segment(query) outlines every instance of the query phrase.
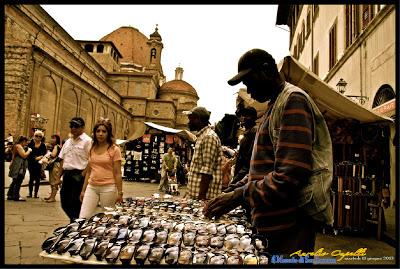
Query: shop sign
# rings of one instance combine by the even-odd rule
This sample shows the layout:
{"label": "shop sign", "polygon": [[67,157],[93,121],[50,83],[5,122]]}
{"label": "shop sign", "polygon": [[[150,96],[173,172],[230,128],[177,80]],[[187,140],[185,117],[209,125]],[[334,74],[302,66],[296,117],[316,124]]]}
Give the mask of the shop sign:
{"label": "shop sign", "polygon": [[375,112],[379,114],[388,116],[392,116],[393,113],[394,115],[395,107],[395,99],[392,99],[387,102],[379,106],[372,109]]}

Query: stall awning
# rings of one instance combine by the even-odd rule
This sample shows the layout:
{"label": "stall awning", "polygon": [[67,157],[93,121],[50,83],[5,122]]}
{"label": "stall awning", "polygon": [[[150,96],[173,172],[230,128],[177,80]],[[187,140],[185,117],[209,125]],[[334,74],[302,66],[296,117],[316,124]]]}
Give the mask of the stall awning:
{"label": "stall awning", "polygon": [[172,133],[177,135],[183,138],[192,142],[195,142],[196,140],[196,136],[192,133],[190,131],[177,129],[172,128],[164,126],[150,122],[143,122],[148,126],[168,133]]}
{"label": "stall awning", "polygon": [[309,70],[296,60],[290,56],[287,56],[279,63],[278,68],[288,82],[301,88],[307,92],[313,99],[325,117],[332,119],[354,119],[360,121],[361,123],[380,122],[394,122],[391,118],[384,116],[378,114],[359,105],[349,98],[341,94]]}

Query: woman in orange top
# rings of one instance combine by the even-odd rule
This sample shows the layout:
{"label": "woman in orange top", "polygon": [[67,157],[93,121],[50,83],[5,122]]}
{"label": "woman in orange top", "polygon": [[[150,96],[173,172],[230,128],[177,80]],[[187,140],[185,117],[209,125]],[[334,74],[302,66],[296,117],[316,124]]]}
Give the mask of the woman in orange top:
{"label": "woman in orange top", "polygon": [[112,132],[112,126],[110,120],[101,118],[95,125],[93,129],[93,143],[90,152],[89,161],[85,177],[85,181],[80,196],[82,204],[79,218],[89,218],[95,214],[99,200],[102,207],[113,207],[117,203],[122,202],[123,195],[122,188],[121,165],[121,152],[119,147],[115,144]]}

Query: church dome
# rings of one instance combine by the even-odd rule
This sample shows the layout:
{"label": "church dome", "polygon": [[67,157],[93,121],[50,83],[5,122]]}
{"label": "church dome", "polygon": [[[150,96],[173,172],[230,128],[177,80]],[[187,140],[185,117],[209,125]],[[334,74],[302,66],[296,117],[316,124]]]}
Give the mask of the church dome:
{"label": "church dome", "polygon": [[178,79],[174,79],[176,80],[169,81],[163,84],[159,90],[159,94],[170,93],[183,93],[191,95],[196,98],[198,99],[198,96],[196,91],[190,84],[183,80]]}
{"label": "church dome", "polygon": [[114,43],[114,44],[122,55],[121,62],[132,62],[139,65],[143,66],[147,66],[149,61],[148,59],[149,49],[147,43],[149,39],[137,29],[133,27],[129,26],[124,26],[115,30],[109,34],[100,39],[100,41],[110,41]]}

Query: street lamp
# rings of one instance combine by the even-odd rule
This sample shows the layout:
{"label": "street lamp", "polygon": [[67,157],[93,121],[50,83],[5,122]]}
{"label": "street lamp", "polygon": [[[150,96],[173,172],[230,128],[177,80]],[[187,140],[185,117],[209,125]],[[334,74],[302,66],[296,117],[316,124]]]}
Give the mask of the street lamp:
{"label": "street lamp", "polygon": [[339,82],[336,85],[338,90],[341,94],[345,94],[344,93],[346,90],[347,82],[341,78],[340,78]]}
{"label": "street lamp", "polygon": [[[336,85],[338,90],[342,95],[346,90],[347,82],[341,78],[340,78],[339,82]],[[370,99],[366,96],[359,95],[361,96],[355,95],[345,95],[345,96],[354,98],[358,99],[361,105],[364,105],[366,100]]]}

